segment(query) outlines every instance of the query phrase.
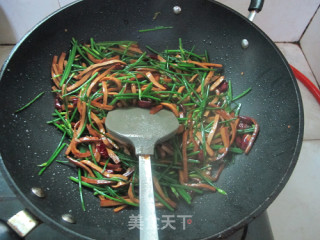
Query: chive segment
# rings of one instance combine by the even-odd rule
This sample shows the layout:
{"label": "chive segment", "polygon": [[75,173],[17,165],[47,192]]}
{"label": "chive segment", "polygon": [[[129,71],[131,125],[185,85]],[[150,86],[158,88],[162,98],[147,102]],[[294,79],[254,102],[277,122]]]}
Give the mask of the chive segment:
{"label": "chive segment", "polygon": [[41,93],[36,96],[36,97],[26,104],[14,112],[16,113],[20,112],[28,107],[41,97],[45,92],[41,92]]}
{"label": "chive segment", "polygon": [[168,29],[172,29],[174,27],[170,26],[158,26],[153,28],[147,29],[138,30],[138,32],[146,32],[160,30]]}

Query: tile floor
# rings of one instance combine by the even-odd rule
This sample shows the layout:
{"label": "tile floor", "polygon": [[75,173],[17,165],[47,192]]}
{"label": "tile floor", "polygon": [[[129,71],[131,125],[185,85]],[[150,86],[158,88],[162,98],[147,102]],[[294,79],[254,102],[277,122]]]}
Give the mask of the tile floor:
{"label": "tile floor", "polygon": [[[275,240],[310,240],[319,239],[320,233],[319,225],[320,219],[320,195],[317,190],[320,183],[320,176],[319,172],[320,166],[320,107],[318,103],[303,85],[299,83],[304,107],[305,125],[304,139],[300,156],[296,167],[288,183],[284,189],[268,210],[269,217]],[[309,78],[312,82],[317,83],[308,64],[301,50],[298,45],[289,43],[277,43],[278,46],[285,56],[290,64],[294,66]],[[0,46],[0,67],[10,52],[13,46]]]}
{"label": "tile floor", "polygon": [[[318,172],[320,168],[320,106],[314,98],[302,84],[298,82],[301,92],[304,110],[304,117],[305,123],[303,144],[297,165],[288,183],[278,197],[268,209],[269,217],[275,240],[310,240],[319,239],[320,233],[319,225],[320,219],[320,204],[320,195],[317,190],[320,183],[320,176]],[[296,67],[314,83],[317,83],[308,64],[300,48],[296,44],[284,43],[277,43],[278,46],[287,59],[289,63]]]}

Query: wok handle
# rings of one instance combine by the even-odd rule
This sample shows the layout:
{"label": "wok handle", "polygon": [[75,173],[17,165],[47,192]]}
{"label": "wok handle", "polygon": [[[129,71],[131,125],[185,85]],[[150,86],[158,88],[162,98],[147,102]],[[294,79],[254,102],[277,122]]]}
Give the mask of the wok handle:
{"label": "wok handle", "polygon": [[22,210],[10,218],[7,222],[1,220],[0,224],[1,234],[1,239],[5,239],[6,236],[7,238],[8,239],[21,239],[25,237],[27,235],[35,228],[40,224],[40,221],[36,218],[30,213],[26,210]]}
{"label": "wok handle", "polygon": [[154,199],[153,185],[153,181],[151,167],[151,160],[150,155],[139,155],[139,194],[140,228],[140,240],[158,240],[157,220],[156,215]]}
{"label": "wok handle", "polygon": [[22,239],[16,232],[12,230],[12,229],[5,221],[1,220],[0,221],[0,239],[7,240],[18,240]]}
{"label": "wok handle", "polygon": [[249,11],[248,19],[252,22],[253,21],[256,14],[261,11],[264,3],[264,0],[251,0],[251,2],[248,9]]}
{"label": "wok handle", "polygon": [[248,9],[250,12],[253,11],[260,12],[262,10],[264,2],[264,0],[251,0],[251,2]]}

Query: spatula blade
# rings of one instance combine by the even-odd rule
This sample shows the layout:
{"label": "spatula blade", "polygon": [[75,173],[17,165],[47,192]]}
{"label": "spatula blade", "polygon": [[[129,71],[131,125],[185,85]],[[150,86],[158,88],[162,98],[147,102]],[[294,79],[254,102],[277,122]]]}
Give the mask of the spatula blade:
{"label": "spatula blade", "polygon": [[123,141],[131,143],[135,147],[136,155],[146,154],[153,155],[154,151],[154,146],[158,143],[162,142],[172,137],[176,132],[179,125],[178,120],[172,112],[164,109],[155,114],[149,114],[150,109],[136,108],[121,108],[109,112],[106,119],[105,124],[110,133],[117,138],[121,139]]}

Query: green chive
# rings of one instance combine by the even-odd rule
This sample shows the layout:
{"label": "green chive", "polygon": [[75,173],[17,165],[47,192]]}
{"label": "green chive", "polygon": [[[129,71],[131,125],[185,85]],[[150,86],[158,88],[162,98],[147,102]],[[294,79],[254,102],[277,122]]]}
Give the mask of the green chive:
{"label": "green chive", "polygon": [[35,102],[35,101],[41,97],[45,92],[42,92],[39,94],[33,99],[28,103],[22,107],[15,111],[15,113],[17,113],[25,109]]}
{"label": "green chive", "polygon": [[171,29],[174,27],[170,26],[166,26],[168,27],[162,26],[157,26],[157,27],[149,29],[147,29],[137,30],[140,32],[144,32],[153,31],[167,29]]}

